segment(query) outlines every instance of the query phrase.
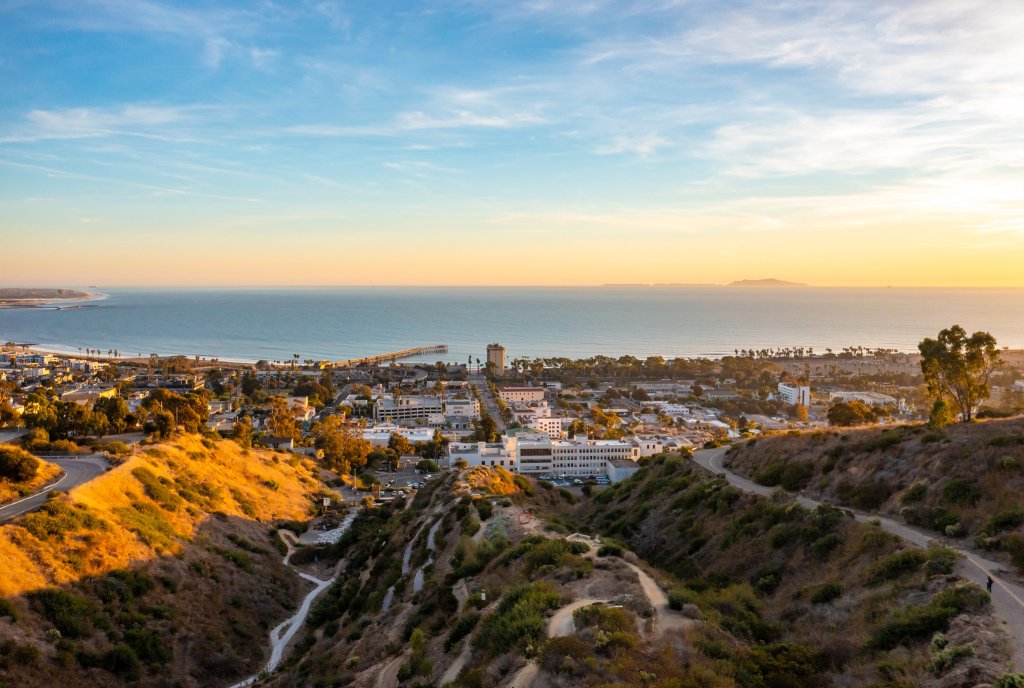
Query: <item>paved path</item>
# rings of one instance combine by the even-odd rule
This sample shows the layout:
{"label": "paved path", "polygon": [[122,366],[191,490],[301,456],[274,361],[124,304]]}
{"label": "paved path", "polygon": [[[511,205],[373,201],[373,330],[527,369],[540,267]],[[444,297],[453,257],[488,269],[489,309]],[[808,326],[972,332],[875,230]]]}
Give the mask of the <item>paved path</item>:
{"label": "paved path", "polygon": [[[999,563],[988,560],[971,551],[917,529],[884,516],[860,512],[839,506],[853,514],[858,522],[878,521],[882,529],[918,546],[925,547],[932,543],[941,544],[955,550],[962,558],[956,566],[956,573],[965,579],[984,586],[988,576],[992,577],[994,583],[991,595],[995,616],[1005,623],[1013,641],[1013,662],[1018,670],[1024,669],[1024,588],[1000,577],[1001,567]],[[730,484],[742,490],[769,497],[777,488],[762,486],[732,472],[725,468],[723,463],[727,447],[694,452],[694,461],[699,465],[726,478]],[[824,503],[798,494],[796,502],[811,510]]]}
{"label": "paved path", "polygon": [[24,497],[0,507],[0,523],[36,509],[46,501],[48,493],[53,490],[67,492],[77,486],[85,483],[104,473],[109,468],[109,464],[100,457],[87,456],[78,458],[58,458],[46,459],[47,462],[57,465],[64,470],[64,475],[56,481],[45,486],[31,496]]}
{"label": "paved path", "polygon": [[[326,580],[319,579],[303,572],[296,571],[299,576],[313,584],[314,588],[305,596],[299,608],[295,614],[279,624],[270,632],[271,656],[266,665],[259,674],[247,678],[235,684],[230,688],[242,688],[253,685],[261,676],[272,674],[280,663],[289,644],[304,623],[314,600],[336,580],[337,574]],[[285,543],[288,550],[282,563],[287,566],[292,566],[290,559],[295,550],[294,545],[299,541],[291,531],[279,529],[278,534]],[[341,525],[347,529],[355,518],[357,513],[354,509]]]}

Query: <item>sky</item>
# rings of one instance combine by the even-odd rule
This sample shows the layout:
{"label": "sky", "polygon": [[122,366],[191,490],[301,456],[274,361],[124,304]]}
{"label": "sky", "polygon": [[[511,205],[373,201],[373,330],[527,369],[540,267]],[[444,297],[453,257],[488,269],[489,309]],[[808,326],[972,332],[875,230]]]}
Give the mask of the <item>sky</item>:
{"label": "sky", "polygon": [[0,283],[10,285],[580,285],[610,283],[717,283],[769,277],[821,285],[1024,287],[1024,4],[1018,0],[849,1],[731,0],[450,0],[435,2],[64,0],[0,0]]}

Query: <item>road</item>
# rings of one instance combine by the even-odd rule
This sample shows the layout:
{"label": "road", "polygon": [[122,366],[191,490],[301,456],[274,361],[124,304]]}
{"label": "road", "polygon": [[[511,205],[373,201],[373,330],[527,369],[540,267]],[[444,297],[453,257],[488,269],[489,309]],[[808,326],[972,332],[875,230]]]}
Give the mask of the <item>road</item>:
{"label": "road", "polygon": [[[991,597],[995,616],[1005,623],[1013,643],[1013,661],[1018,670],[1024,669],[1024,588],[1000,576],[1001,564],[986,559],[947,540],[938,538],[918,529],[877,514],[859,512],[845,507],[838,507],[853,514],[858,522],[878,521],[882,529],[920,547],[926,547],[932,543],[940,544],[954,550],[962,557],[956,566],[956,574],[983,587],[989,575],[994,581]],[[731,485],[742,490],[764,496],[770,496],[776,488],[759,485],[726,469],[723,462],[728,447],[694,452],[694,461],[702,467],[725,477]],[[806,508],[812,509],[824,503],[798,494],[797,502]]]}
{"label": "road", "polygon": [[46,501],[49,492],[55,490],[62,492],[67,492],[77,486],[87,482],[102,474],[109,468],[109,464],[102,458],[97,456],[88,456],[73,458],[46,458],[47,462],[57,465],[64,470],[64,475],[56,481],[44,487],[32,495],[9,503],[0,508],[0,523],[36,509]]}
{"label": "road", "polygon": [[506,425],[488,385],[487,377],[483,376],[471,375],[468,378],[470,385],[476,385],[479,394],[479,398],[482,405],[487,412],[493,419],[496,425],[497,431],[500,434],[505,431]]}

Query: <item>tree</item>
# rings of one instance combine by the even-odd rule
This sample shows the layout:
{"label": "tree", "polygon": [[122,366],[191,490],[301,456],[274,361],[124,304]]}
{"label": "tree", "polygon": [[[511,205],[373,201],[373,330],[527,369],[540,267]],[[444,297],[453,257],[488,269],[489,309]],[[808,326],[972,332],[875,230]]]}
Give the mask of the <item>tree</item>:
{"label": "tree", "polygon": [[797,404],[794,409],[794,417],[797,421],[806,422],[809,420],[809,415],[808,410],[806,406],[802,404]]}
{"label": "tree", "polygon": [[243,415],[236,420],[232,427],[232,437],[242,448],[250,448],[252,445],[252,425],[248,416]]}
{"label": "tree", "polygon": [[988,380],[991,374],[1001,363],[995,339],[990,333],[979,331],[968,337],[966,331],[958,325],[940,331],[936,339],[926,338],[918,345],[921,356],[921,368],[932,399],[949,401],[964,421],[970,421],[981,402],[989,396]]}
{"label": "tree", "polygon": [[22,482],[32,479],[36,475],[40,463],[38,459],[19,447],[4,444],[0,446],[0,479],[15,482]]}
{"label": "tree", "polygon": [[340,417],[332,415],[314,423],[311,429],[311,433],[314,438],[315,447],[323,452],[323,459],[326,466],[341,473],[350,473],[354,468],[366,465],[367,458],[372,449],[372,445],[369,441],[355,435],[346,427],[342,425]]}
{"label": "tree", "polygon": [[289,407],[287,400],[282,397],[274,397],[271,401],[272,407],[270,416],[268,422],[268,429],[273,436],[297,439],[301,436],[299,429],[297,420]]}
{"label": "tree", "polygon": [[104,397],[96,400],[93,406],[93,413],[95,417],[101,415],[105,417],[108,425],[109,432],[115,434],[123,433],[127,428],[130,411],[128,406],[124,399],[120,397]]}
{"label": "tree", "polygon": [[852,400],[848,402],[837,402],[830,407],[827,416],[830,426],[854,426],[875,422],[877,418],[874,411],[864,403],[857,400]]}
{"label": "tree", "polygon": [[396,452],[399,456],[411,454],[413,451],[413,447],[406,437],[398,433],[391,433],[388,444],[389,448]]}
{"label": "tree", "polygon": [[934,430],[940,430],[956,421],[955,413],[949,403],[942,399],[937,399],[934,403],[929,418],[928,427]]}

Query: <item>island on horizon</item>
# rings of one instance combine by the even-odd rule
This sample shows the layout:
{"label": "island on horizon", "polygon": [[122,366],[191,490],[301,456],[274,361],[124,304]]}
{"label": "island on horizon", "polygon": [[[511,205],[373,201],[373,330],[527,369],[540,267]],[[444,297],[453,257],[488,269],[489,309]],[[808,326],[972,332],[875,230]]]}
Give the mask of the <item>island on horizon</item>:
{"label": "island on horizon", "polygon": [[771,278],[765,279],[757,279],[753,280],[749,279],[733,281],[727,286],[734,287],[805,287],[809,286],[808,284],[788,281]]}

